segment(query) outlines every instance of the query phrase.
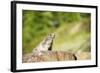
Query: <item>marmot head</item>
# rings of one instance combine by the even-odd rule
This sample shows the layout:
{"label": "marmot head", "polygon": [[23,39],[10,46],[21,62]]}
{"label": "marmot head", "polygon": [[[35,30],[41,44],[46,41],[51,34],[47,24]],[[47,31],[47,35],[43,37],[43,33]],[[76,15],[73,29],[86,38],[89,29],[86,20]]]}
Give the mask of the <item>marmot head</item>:
{"label": "marmot head", "polygon": [[54,33],[50,33],[50,35],[49,33],[43,43],[43,45],[45,45],[49,47],[51,46],[51,42],[52,43],[55,36],[55,34]]}
{"label": "marmot head", "polygon": [[55,35],[54,33],[50,33],[48,36],[48,39],[52,39],[50,38],[54,39]]}

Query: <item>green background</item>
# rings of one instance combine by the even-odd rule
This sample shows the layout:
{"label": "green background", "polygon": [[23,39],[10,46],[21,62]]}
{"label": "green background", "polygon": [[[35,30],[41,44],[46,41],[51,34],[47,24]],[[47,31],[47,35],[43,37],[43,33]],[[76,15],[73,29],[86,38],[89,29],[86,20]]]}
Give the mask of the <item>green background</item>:
{"label": "green background", "polygon": [[70,12],[61,12],[41,11],[27,10],[23,10],[22,13],[23,24],[22,31],[23,34],[22,35],[23,52],[23,54],[29,53],[32,52],[32,51],[49,33],[55,33],[55,38],[53,44],[53,52],[54,50],[61,51],[68,51],[72,52],[83,51],[89,51],[90,53],[91,49],[90,40],[91,35],[90,37],[91,29],[91,14],[89,13]]}

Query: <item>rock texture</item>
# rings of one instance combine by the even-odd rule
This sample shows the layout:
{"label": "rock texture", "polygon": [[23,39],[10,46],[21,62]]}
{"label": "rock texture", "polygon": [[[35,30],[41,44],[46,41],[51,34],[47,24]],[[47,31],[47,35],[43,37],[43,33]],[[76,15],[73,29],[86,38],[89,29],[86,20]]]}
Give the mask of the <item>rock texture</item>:
{"label": "rock texture", "polygon": [[25,63],[39,62],[43,62],[56,61],[62,61],[73,60],[77,60],[77,57],[72,53],[61,51],[41,51],[42,54],[40,55],[37,54],[37,55],[33,53],[28,54],[24,55],[23,56],[22,62]]}

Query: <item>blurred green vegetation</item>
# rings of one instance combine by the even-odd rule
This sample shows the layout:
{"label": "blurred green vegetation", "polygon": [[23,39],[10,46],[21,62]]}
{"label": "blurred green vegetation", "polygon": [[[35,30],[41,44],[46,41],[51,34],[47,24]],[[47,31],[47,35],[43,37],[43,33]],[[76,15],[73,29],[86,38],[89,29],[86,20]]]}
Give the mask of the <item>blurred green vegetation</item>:
{"label": "blurred green vegetation", "polygon": [[40,11],[27,10],[23,10],[22,16],[23,22],[23,27],[22,31],[23,35],[22,37],[23,49],[23,54],[29,53],[32,52],[33,48],[34,48],[45,38],[47,34],[51,33],[55,33],[56,36],[55,37],[53,44],[53,50],[57,50],[61,51],[59,50],[66,51],[72,51],[77,52],[78,50],[87,51],[91,51],[90,42],[90,34],[91,30],[90,32],[91,23],[89,22],[91,22],[90,18],[91,20],[91,15],[90,13],[86,13],[70,12],[62,12]]}

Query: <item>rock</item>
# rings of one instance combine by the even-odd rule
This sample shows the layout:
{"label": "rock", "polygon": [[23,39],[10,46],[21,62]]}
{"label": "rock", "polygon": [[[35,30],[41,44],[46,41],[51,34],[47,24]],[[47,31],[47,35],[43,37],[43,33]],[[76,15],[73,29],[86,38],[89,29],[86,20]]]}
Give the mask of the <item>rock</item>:
{"label": "rock", "polygon": [[72,53],[67,52],[63,51],[41,51],[42,54],[40,55],[37,54],[37,55],[33,53],[28,54],[24,55],[23,56],[22,62],[25,63],[39,62],[43,62],[56,61],[63,61],[72,60],[76,60],[77,59],[75,55]]}

